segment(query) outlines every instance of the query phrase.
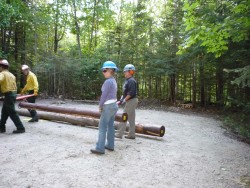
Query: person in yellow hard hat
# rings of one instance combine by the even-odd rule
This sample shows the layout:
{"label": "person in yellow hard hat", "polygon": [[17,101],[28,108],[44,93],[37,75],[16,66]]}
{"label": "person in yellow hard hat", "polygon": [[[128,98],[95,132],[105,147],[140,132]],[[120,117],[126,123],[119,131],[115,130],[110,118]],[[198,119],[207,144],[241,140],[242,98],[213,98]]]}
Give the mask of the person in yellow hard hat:
{"label": "person in yellow hard hat", "polygon": [[[38,95],[39,86],[38,83],[36,75],[32,72],[31,73],[30,69],[28,65],[22,65],[22,70],[23,74],[27,77],[26,81],[26,85],[24,87],[21,92],[22,95],[28,92],[28,94],[34,94],[34,96],[32,97],[27,98],[27,101],[30,103],[35,103],[36,99],[36,98]],[[39,118],[37,114],[36,110],[32,109],[28,109],[32,118],[28,121],[31,122],[38,122],[39,120]]]}
{"label": "person in yellow hard hat", "polygon": [[15,133],[24,133],[25,129],[15,109],[16,95],[17,88],[16,83],[16,78],[13,74],[9,72],[8,67],[9,69],[9,64],[7,60],[3,59],[0,59],[0,83],[1,91],[4,95],[4,100],[1,113],[0,128],[0,133],[5,133],[6,131],[6,125],[5,125],[8,118],[9,116],[14,123],[17,129],[12,132]]}

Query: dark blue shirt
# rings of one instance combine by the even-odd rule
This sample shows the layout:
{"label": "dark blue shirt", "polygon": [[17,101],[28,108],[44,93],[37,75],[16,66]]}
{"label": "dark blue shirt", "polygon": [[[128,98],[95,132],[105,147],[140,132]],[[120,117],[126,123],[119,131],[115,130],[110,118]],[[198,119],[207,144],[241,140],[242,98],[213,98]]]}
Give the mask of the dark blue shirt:
{"label": "dark blue shirt", "polygon": [[123,86],[123,96],[122,100],[123,99],[128,95],[132,96],[131,97],[130,99],[138,97],[137,96],[137,83],[135,79],[133,78],[135,77],[131,77],[127,79],[126,80]]}

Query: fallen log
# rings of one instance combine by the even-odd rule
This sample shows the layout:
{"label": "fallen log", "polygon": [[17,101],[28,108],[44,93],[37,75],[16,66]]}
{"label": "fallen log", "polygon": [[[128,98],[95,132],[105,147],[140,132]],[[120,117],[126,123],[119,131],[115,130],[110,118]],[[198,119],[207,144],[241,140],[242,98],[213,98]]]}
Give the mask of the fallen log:
{"label": "fallen log", "polygon": [[[39,113],[39,117],[46,120],[53,121],[64,122],[69,123],[75,125],[81,126],[85,126],[98,127],[99,123],[99,119],[97,119],[89,117],[78,116],[68,115],[61,115],[56,113],[40,112]],[[143,124],[136,123],[136,125],[135,129],[136,133],[148,135],[152,136],[163,137],[165,133],[165,127],[163,126],[159,127],[147,126],[141,125]],[[22,116],[26,116],[30,117],[30,115],[28,111],[21,110],[17,110],[18,114]],[[117,131],[120,125],[120,123],[119,122],[115,122],[114,126]],[[129,126],[127,126],[126,129],[127,132],[129,130]]]}
{"label": "fallen log", "polygon": [[[99,120],[93,118],[80,116],[64,115],[54,113],[40,112],[39,113],[39,118],[42,119],[51,121],[64,122],[69,123],[74,125],[83,126],[91,126],[98,127]],[[30,117],[30,113],[28,111],[20,110],[16,110],[19,115],[24,116]]]}
{"label": "fallen log", "polygon": [[[22,108],[31,109],[35,109],[50,112],[52,112],[64,114],[78,115],[89,116],[93,117],[100,118],[100,114],[101,115],[99,111],[94,111],[81,109],[71,108],[62,107],[45,105],[39,104],[30,103],[26,102],[21,102],[20,104],[19,102],[19,107]],[[115,119],[117,121],[122,122],[126,122],[128,118],[127,114],[125,113],[117,113]]]}

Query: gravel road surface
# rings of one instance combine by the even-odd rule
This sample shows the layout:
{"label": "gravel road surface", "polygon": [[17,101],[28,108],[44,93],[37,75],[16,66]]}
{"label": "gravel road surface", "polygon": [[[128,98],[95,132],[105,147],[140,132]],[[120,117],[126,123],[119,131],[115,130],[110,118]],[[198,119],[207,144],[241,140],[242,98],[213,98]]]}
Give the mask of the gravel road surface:
{"label": "gravel road surface", "polygon": [[[183,114],[164,111],[148,110],[137,110],[136,122],[154,126],[166,126],[165,136],[161,138],[151,137],[141,137],[137,136],[135,140],[116,139],[115,151],[106,151],[105,155],[90,154],[90,149],[94,148],[98,133],[96,129],[74,126],[67,124],[41,120],[37,123],[28,123],[29,118],[20,116],[26,128],[26,133],[15,135],[11,133],[15,128],[10,118],[7,123],[7,132],[0,135],[0,188],[83,188],[87,187],[114,188],[196,188],[231,188],[250,187],[250,149],[249,145],[238,141],[226,135],[221,122],[215,119],[194,114]],[[59,106],[98,110],[98,106],[94,105],[69,102],[65,104],[52,104]],[[36,103],[44,103],[43,100]]]}

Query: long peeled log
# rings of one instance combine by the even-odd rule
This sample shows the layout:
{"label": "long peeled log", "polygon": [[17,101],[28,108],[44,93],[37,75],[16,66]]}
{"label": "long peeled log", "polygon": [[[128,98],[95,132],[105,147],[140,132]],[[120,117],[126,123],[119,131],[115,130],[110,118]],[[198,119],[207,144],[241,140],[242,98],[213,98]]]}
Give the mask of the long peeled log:
{"label": "long peeled log", "polygon": [[[99,121],[99,119],[90,118],[90,117],[77,116],[67,115],[63,115],[52,113],[43,112],[39,112],[39,117],[42,119],[53,121],[65,122],[68,123],[75,125],[83,126],[87,126],[98,127]],[[163,137],[165,133],[165,127],[163,126],[157,127],[159,126],[147,126],[140,124],[137,123],[135,127],[135,129],[136,133],[148,135],[152,136]],[[21,110],[17,110],[18,113],[23,116],[30,116],[29,112],[27,111]],[[115,122],[115,128],[116,130],[119,128],[120,124],[119,122]],[[126,129],[127,132],[129,130],[129,126],[127,126]]]}
{"label": "long peeled log", "polygon": [[[39,118],[42,119],[51,121],[64,122],[79,126],[89,126],[98,127],[99,121],[98,119],[88,117],[80,116],[65,115],[56,113],[40,112],[39,113]],[[20,116],[26,116],[30,117],[30,113],[28,111],[20,110],[16,110]]]}
{"label": "long peeled log", "polygon": [[[43,111],[59,113],[65,114],[76,115],[89,116],[93,117],[100,118],[100,113],[97,111],[85,110],[81,109],[69,108],[55,106],[51,106],[39,104],[30,103],[24,102],[19,103],[19,108],[35,109]],[[126,113],[117,113],[115,119],[117,121],[122,122],[126,122],[128,117]]]}
{"label": "long peeled log", "polygon": [[25,100],[26,99],[34,96],[34,94],[30,94],[28,95],[17,95],[16,100]]}

